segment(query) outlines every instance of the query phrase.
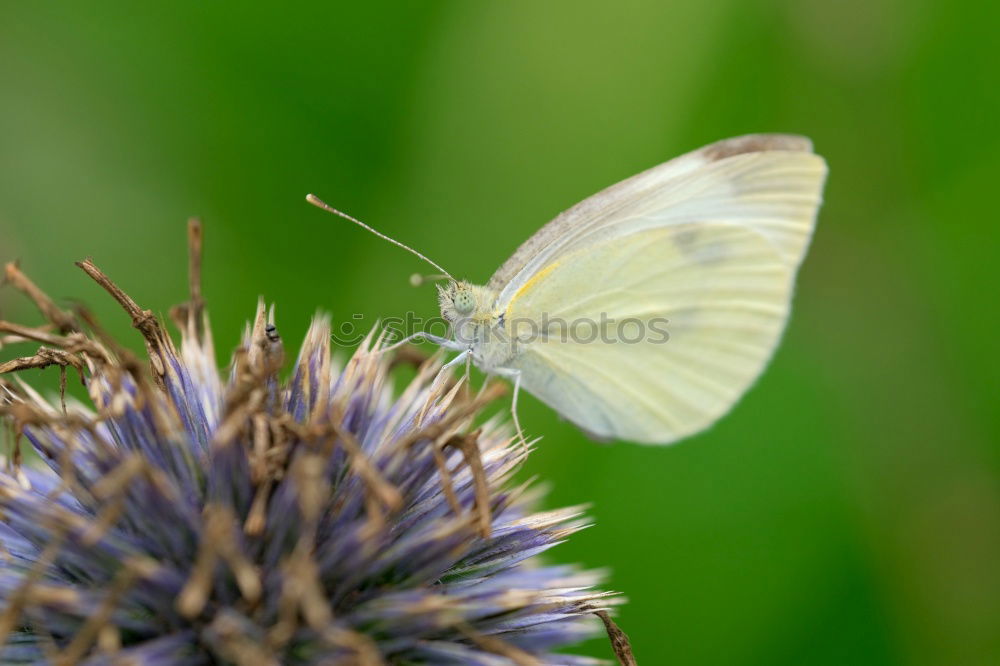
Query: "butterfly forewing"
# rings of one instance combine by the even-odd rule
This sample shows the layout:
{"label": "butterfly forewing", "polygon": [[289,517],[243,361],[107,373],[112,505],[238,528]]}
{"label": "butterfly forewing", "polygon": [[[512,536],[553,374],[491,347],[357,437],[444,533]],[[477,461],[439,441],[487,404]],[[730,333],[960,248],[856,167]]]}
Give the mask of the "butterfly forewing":
{"label": "butterfly forewing", "polygon": [[500,293],[500,303],[506,302],[516,290],[560,254],[583,244],[596,242],[595,236],[629,233],[631,227],[656,226],[697,221],[728,221],[747,226],[766,236],[794,266],[800,264],[813,229],[826,171],[824,160],[811,152],[811,143],[803,137],[787,135],[748,135],[718,142],[669,161],[610,187],[565,211],[529,238],[491,278],[489,286]]}

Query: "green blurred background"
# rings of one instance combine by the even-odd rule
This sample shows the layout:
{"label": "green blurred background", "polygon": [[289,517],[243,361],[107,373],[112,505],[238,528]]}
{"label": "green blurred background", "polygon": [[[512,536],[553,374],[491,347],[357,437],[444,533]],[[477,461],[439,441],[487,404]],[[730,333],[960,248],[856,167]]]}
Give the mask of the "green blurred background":
{"label": "green blurred background", "polygon": [[[575,2],[425,2],[256,5],[252,3],[4,3],[0,12],[0,260],[15,259],[56,298],[86,300],[113,332],[139,340],[118,308],[72,264],[89,255],[144,306],[163,312],[186,293],[185,218],[200,214],[207,227],[205,290],[221,351],[234,344],[260,293],[276,303],[285,340],[299,339],[317,307],[332,312],[336,320],[437,313],[432,287],[410,288],[408,274],[426,269],[416,259],[304,203],[310,190],[426,253],[457,274],[482,283],[522,240],[560,210],[611,183],[701,144],[750,131],[787,131],[810,135],[832,170],[815,241],[801,273],[791,328],[769,371],[736,409],[713,429],[673,448],[595,445],[530,397],[520,415],[530,433],[546,437],[526,470],[551,483],[550,505],[591,502],[597,525],[553,552],[552,558],[612,569],[611,585],[631,598],[619,615],[642,665],[1000,664],[1000,375],[997,261],[998,93],[997,6],[973,1],[868,0]],[[9,289],[0,292],[0,317],[36,322],[36,315]],[[604,640],[587,643],[589,654],[611,656]]]}

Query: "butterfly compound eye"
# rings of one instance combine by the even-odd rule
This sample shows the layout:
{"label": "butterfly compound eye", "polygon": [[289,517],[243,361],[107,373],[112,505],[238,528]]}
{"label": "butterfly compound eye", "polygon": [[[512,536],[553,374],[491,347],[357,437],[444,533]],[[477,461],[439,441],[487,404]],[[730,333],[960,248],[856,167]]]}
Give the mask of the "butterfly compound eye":
{"label": "butterfly compound eye", "polygon": [[466,315],[471,314],[475,307],[475,300],[471,293],[467,291],[460,291],[455,294],[453,301],[456,310],[459,314]]}

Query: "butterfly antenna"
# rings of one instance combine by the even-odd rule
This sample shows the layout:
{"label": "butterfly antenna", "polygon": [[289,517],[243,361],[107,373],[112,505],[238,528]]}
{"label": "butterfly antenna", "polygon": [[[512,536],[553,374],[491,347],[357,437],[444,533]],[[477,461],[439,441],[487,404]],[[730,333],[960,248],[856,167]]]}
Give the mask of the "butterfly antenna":
{"label": "butterfly antenna", "polygon": [[414,287],[419,287],[426,283],[441,280],[452,279],[451,276],[442,274],[438,275],[423,275],[415,273],[410,276],[410,284]]}
{"label": "butterfly antenna", "polygon": [[421,253],[406,245],[378,231],[370,226],[351,216],[327,204],[311,193],[306,196],[306,201],[319,208],[343,218],[354,223],[381,238],[411,253],[431,265],[443,274],[446,278],[454,281],[454,278],[444,269],[438,264]]}

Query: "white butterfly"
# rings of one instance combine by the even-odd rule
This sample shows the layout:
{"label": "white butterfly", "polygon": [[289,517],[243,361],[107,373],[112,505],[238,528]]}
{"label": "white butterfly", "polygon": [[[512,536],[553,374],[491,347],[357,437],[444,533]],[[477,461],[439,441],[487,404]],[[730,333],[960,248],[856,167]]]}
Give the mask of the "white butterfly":
{"label": "white butterfly", "polygon": [[[787,135],[750,135],[717,142],[638,174],[579,203],[537,231],[494,274],[485,287],[455,280],[431,260],[450,282],[438,291],[442,314],[452,325],[451,340],[420,333],[410,337],[427,339],[460,353],[448,365],[471,361],[486,373],[507,378],[514,383],[513,415],[518,428],[516,408],[517,392],[523,387],[585,431],[599,437],[665,445],[702,430],[726,413],[761,373],[777,345],[789,315],[795,275],[813,231],[826,173],[825,161],[813,153],[809,139]],[[340,214],[310,195],[311,202]]]}

